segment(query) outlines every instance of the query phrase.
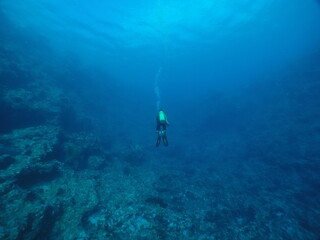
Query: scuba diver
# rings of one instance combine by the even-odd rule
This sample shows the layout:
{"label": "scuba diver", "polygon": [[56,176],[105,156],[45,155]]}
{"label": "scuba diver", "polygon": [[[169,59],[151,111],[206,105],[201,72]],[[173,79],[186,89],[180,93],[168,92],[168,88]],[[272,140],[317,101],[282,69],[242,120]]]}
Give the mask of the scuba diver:
{"label": "scuba diver", "polygon": [[157,143],[156,141],[156,146],[157,148],[160,144],[161,140],[162,139],[164,146],[168,146],[168,143],[166,135],[166,128],[167,124],[169,127],[169,121],[168,123],[167,117],[163,110],[164,109],[160,109],[157,115],[156,120],[157,124],[156,129],[158,134]]}

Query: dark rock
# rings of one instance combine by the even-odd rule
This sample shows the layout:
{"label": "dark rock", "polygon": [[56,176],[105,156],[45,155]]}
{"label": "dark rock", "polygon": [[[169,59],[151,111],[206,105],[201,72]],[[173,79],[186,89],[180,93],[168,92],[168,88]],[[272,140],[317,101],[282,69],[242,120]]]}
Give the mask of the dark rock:
{"label": "dark rock", "polygon": [[219,220],[219,215],[214,213],[211,211],[207,211],[204,217],[204,219],[205,221],[213,223],[217,221],[218,218]]}
{"label": "dark rock", "polygon": [[66,192],[63,188],[59,188],[56,194],[56,196],[63,196]]}
{"label": "dark rock", "polygon": [[63,209],[61,205],[57,205],[59,206],[47,206],[44,211],[42,215],[41,220],[38,226],[37,233],[34,239],[46,239],[47,237],[51,232],[53,228],[55,223],[58,219],[63,213]]}
{"label": "dark rock", "polygon": [[157,205],[163,208],[167,208],[168,205],[165,202],[162,198],[156,197],[150,197],[146,199],[145,202],[153,205]]}
{"label": "dark rock", "polygon": [[156,230],[158,237],[159,235],[159,239],[169,239],[169,234],[168,230],[169,222],[164,216],[160,215],[156,215],[154,219],[155,225],[155,232]]}
{"label": "dark rock", "polygon": [[196,199],[196,195],[193,193],[189,191],[186,191],[185,194],[185,196],[187,199],[194,200]]}
{"label": "dark rock", "polygon": [[23,169],[15,176],[16,181],[15,182],[18,186],[22,188],[26,188],[31,187],[37,184],[45,183],[46,182],[51,181],[60,176],[61,174],[59,167],[57,164],[52,164],[48,165],[37,165]]}
{"label": "dark rock", "polygon": [[99,212],[100,208],[98,205],[96,206],[95,206],[87,211],[85,211],[81,218],[81,222],[83,227],[87,227],[89,223],[89,220],[90,216],[91,216]]}
{"label": "dark rock", "polygon": [[13,184],[11,183],[5,183],[1,185],[0,188],[0,197],[5,195],[11,191],[12,191],[13,188]]}
{"label": "dark rock", "polygon": [[317,235],[318,237],[320,234],[320,229],[319,231],[318,221],[316,220],[314,220],[306,215],[301,214],[301,216],[297,216],[295,217],[301,227],[308,231]]}
{"label": "dark rock", "polygon": [[243,217],[249,222],[251,222],[255,221],[256,217],[256,213],[257,214],[255,209],[254,206],[249,206],[247,207],[246,207],[243,209],[242,210]]}
{"label": "dark rock", "polygon": [[215,223],[216,226],[220,229],[225,229],[228,225],[228,219],[229,215],[227,211],[218,212],[208,211],[205,215],[204,220],[210,223]]}
{"label": "dark rock", "polygon": [[76,200],[73,196],[70,200],[70,204],[73,206],[75,206],[77,202],[76,201]]}
{"label": "dark rock", "polygon": [[13,157],[9,156],[5,156],[5,157],[0,158],[0,170],[4,170],[8,168],[9,166],[15,162],[15,159]]}
{"label": "dark rock", "polygon": [[87,168],[88,164],[88,158],[86,157],[85,150],[82,146],[77,144],[71,143],[67,143],[64,147],[64,155],[63,162],[74,169],[75,170],[82,170]]}
{"label": "dark rock", "polygon": [[24,153],[24,155],[29,156],[33,155],[32,154],[32,150],[31,149],[27,149]]}
{"label": "dark rock", "polygon": [[81,136],[76,135],[72,141],[66,142],[63,146],[63,152],[61,156],[61,161],[75,170],[94,169],[99,170],[105,167],[107,163],[111,161],[112,157],[111,155],[103,155],[101,150],[101,146],[95,137],[84,135],[79,135]]}
{"label": "dark rock", "polygon": [[0,129],[0,133],[7,133],[17,128],[23,128],[35,126],[43,124],[46,120],[50,119],[51,115],[48,115],[48,113],[44,111],[35,110],[27,107],[13,108],[14,107],[8,105],[7,103],[0,101],[0,115],[3,116],[1,120]]}
{"label": "dark rock", "polygon": [[35,192],[31,191],[29,192],[28,192],[25,198],[26,201],[33,202],[37,199],[37,194],[36,196]]}
{"label": "dark rock", "polygon": [[60,204],[56,206],[46,206],[41,214],[42,215],[38,215],[33,213],[29,213],[25,224],[20,230],[16,239],[17,240],[36,240],[53,239],[50,236],[57,220],[61,217],[63,213],[63,209],[61,205]]}
{"label": "dark rock", "polygon": [[27,217],[26,223],[22,227],[19,232],[17,237],[16,240],[21,240],[28,239],[26,238],[28,233],[31,232],[32,232],[32,226],[35,216],[33,213],[29,213]]}
{"label": "dark rock", "polygon": [[318,189],[316,190],[303,190],[294,194],[294,199],[298,202],[302,204],[308,205],[312,205],[312,203],[318,199],[320,199],[320,195],[319,194]]}
{"label": "dark rock", "polygon": [[[0,156],[3,155],[9,155],[14,156],[20,153],[17,149],[11,146],[12,144],[10,140],[8,139],[1,139],[0,137]],[[6,156],[1,156],[4,157]]]}

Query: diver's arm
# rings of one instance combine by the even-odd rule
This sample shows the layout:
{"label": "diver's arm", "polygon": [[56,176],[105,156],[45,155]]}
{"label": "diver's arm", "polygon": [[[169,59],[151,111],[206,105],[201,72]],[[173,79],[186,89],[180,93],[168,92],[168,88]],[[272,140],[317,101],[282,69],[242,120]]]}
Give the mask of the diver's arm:
{"label": "diver's arm", "polygon": [[166,118],[166,123],[169,127],[170,123],[168,121],[167,116]]}

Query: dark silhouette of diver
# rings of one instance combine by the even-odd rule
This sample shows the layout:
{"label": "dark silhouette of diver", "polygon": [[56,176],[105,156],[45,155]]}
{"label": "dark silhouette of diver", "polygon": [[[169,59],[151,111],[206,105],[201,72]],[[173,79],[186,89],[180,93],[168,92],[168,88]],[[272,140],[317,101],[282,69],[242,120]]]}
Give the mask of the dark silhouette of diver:
{"label": "dark silhouette of diver", "polygon": [[169,121],[168,123],[167,117],[163,110],[164,109],[160,109],[157,115],[156,120],[157,125],[156,128],[158,135],[156,145],[157,148],[160,144],[162,139],[164,146],[168,146],[168,143],[166,133],[166,126],[169,126]]}

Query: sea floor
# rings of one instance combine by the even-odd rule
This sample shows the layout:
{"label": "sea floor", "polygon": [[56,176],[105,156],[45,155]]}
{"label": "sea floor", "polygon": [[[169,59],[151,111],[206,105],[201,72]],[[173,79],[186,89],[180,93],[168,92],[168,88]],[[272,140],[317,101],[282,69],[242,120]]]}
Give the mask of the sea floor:
{"label": "sea floor", "polygon": [[14,132],[1,135],[0,169],[0,238],[4,240],[21,240],[50,239],[61,240],[150,239],[245,240],[249,239],[270,240],[292,239],[299,240],[318,240],[320,236],[320,224],[319,165],[309,160],[301,159],[286,165],[279,164],[285,159],[276,159],[262,155],[248,156],[231,153],[227,156],[221,155],[221,148],[229,146],[220,143],[218,148],[210,147],[206,151],[194,149],[182,153],[175,149],[168,150],[164,148],[156,150],[136,144],[128,146],[115,146],[107,151],[103,150],[92,136],[83,134],[75,134],[61,140],[61,129],[48,125],[44,125],[12,131]]}

